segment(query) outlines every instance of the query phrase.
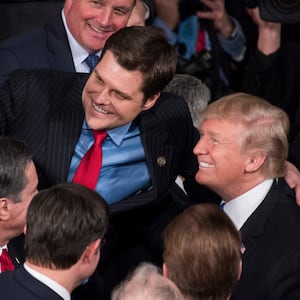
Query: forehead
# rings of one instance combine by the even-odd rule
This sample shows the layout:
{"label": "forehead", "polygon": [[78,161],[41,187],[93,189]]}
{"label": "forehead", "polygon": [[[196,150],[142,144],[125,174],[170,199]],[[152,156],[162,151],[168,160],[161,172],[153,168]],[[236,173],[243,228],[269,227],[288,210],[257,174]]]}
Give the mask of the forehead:
{"label": "forehead", "polygon": [[239,122],[233,120],[227,119],[207,118],[209,119],[204,119],[200,126],[200,131],[203,132],[207,132],[205,133],[226,137],[235,136],[240,134],[241,132],[245,130],[245,127]]}
{"label": "forehead", "polygon": [[80,5],[80,4],[92,2],[100,4],[103,6],[122,7],[131,7],[134,5],[135,1],[136,0],[92,0],[66,0],[65,3],[71,5],[69,4],[76,5]]}
{"label": "forehead", "polygon": [[117,86],[122,87],[122,90],[127,91],[135,89],[139,90],[142,88],[144,80],[142,72],[135,70],[128,70],[119,64],[117,60],[112,52],[108,50],[101,59],[95,70],[97,75],[99,75],[106,83],[110,83],[113,86]]}

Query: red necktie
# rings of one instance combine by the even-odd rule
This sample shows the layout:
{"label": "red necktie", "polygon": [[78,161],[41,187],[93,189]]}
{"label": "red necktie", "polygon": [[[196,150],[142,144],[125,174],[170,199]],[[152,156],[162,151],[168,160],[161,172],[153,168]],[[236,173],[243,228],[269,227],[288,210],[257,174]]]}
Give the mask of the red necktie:
{"label": "red necktie", "polygon": [[94,143],[91,147],[86,153],[82,159],[74,175],[73,182],[83,185],[91,189],[95,189],[100,173],[101,168],[102,164],[102,144],[107,135],[106,131],[99,131],[93,130],[94,138]]}
{"label": "red necktie", "polygon": [[15,267],[8,253],[7,249],[2,249],[2,254],[0,256],[0,264],[1,272],[3,272],[13,270],[15,269]]}
{"label": "red necktie", "polygon": [[199,53],[201,51],[206,49],[205,34],[205,30],[202,25],[201,27],[200,25],[200,28],[198,32],[197,42],[196,47],[196,52]]}

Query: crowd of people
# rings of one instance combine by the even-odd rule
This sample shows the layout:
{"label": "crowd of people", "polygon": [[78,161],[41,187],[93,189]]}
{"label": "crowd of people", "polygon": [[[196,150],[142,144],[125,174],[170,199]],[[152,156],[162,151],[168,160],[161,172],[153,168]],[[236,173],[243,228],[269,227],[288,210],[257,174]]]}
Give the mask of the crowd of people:
{"label": "crowd of people", "polygon": [[[265,20],[262,4],[234,3],[222,0],[66,0],[55,6],[53,16],[35,28],[3,39],[0,43],[0,279],[1,299],[100,299],[104,300],[149,299],[297,299],[300,295],[299,233],[300,211],[300,180],[299,131],[297,75],[300,69],[295,53],[299,43],[297,23],[283,20]],[[289,57],[284,56],[291,48],[295,52]]]}

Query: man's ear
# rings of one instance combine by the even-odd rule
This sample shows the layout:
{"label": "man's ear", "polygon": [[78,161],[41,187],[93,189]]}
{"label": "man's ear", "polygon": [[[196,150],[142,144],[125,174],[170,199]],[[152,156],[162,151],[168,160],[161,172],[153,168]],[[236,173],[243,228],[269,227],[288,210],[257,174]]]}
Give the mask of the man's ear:
{"label": "man's ear", "polygon": [[154,95],[147,99],[143,106],[143,110],[147,110],[153,107],[160,96],[160,93],[158,93]]}
{"label": "man's ear", "polygon": [[83,262],[90,262],[92,260],[93,256],[98,254],[100,250],[100,239],[97,239],[89,244],[84,251],[82,255]]}
{"label": "man's ear", "polygon": [[263,164],[265,162],[266,156],[262,154],[256,153],[252,155],[251,155],[247,158],[245,171],[248,173],[252,173],[257,171]]}
{"label": "man's ear", "polygon": [[162,272],[164,277],[169,278],[168,271],[168,269],[166,264],[164,261],[162,268]]}
{"label": "man's ear", "polygon": [[10,214],[9,205],[9,200],[6,198],[0,198],[0,220],[5,221],[8,219],[9,219]]}

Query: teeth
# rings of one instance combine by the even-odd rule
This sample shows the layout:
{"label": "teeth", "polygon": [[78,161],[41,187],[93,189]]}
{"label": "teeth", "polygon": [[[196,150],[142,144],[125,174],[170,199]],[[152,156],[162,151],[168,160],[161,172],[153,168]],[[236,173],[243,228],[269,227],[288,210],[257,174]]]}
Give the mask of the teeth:
{"label": "teeth", "polygon": [[99,29],[96,27],[92,25],[89,26],[95,31],[99,33],[106,33],[111,31],[108,30],[103,30]]}
{"label": "teeth", "polygon": [[201,167],[208,168],[212,168],[215,166],[213,164],[206,162],[199,162],[199,166]]}
{"label": "teeth", "polygon": [[92,104],[94,109],[98,112],[100,113],[107,114],[108,112],[104,110],[99,106],[96,105],[94,101]]}
{"label": "teeth", "polygon": [[99,33],[102,33],[103,31],[98,29],[92,25],[90,25],[93,30]]}

